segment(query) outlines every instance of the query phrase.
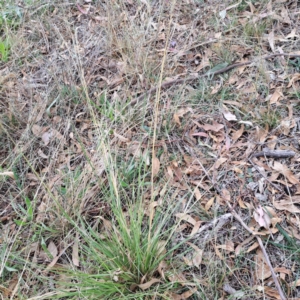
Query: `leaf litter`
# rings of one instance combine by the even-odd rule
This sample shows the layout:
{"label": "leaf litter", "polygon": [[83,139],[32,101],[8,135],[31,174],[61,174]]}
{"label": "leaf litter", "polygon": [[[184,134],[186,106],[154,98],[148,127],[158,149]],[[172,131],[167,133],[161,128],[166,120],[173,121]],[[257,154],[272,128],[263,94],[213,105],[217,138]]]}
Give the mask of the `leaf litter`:
{"label": "leaf litter", "polygon": [[[85,104],[80,104],[81,94],[85,87],[79,84],[78,73],[82,71],[90,88],[90,101],[102,100],[100,117],[110,123],[106,133],[115,150],[125,161],[145,159],[154,177],[154,184],[159,186],[161,180],[168,182],[166,197],[181,204],[172,217],[180,221],[178,236],[191,238],[180,250],[182,254],[180,262],[188,267],[177,278],[162,270],[157,277],[150,277],[137,287],[146,291],[166,281],[179,282],[189,290],[172,293],[173,299],[187,299],[199,291],[189,283],[211,276],[208,271],[211,260],[220,260],[225,281],[215,289],[237,298],[248,297],[247,292],[255,293],[258,300],[264,295],[281,299],[271,278],[271,271],[258,245],[236,220],[204,227],[230,211],[226,205],[227,200],[256,234],[272,239],[278,238],[277,225],[282,226],[291,238],[299,239],[299,131],[299,67],[295,58],[279,56],[234,69],[228,73],[213,76],[216,71],[236,62],[252,61],[262,53],[297,53],[297,3],[276,0],[267,4],[247,2],[213,1],[205,6],[192,1],[176,2],[172,37],[163,76],[167,79],[184,79],[188,74],[205,73],[209,75],[207,80],[172,88],[161,94],[159,121],[164,128],[169,128],[166,135],[159,132],[153,157],[143,146],[151,140],[152,112],[147,112],[146,117],[130,120],[130,114],[124,118],[119,107],[125,105],[126,99],[135,98],[147,90],[157,86],[158,69],[167,39],[167,22],[169,16],[166,9],[161,19],[147,17],[149,13],[156,13],[159,8],[156,3],[125,1],[124,10],[109,21],[104,7],[100,3],[84,2],[71,6],[68,17],[79,26],[73,48],[68,42],[68,36],[63,24],[53,25],[53,32],[58,32],[62,40],[41,28],[36,28],[34,21],[26,20],[33,26],[32,30],[26,29],[28,50],[31,38],[42,36],[40,49],[41,59],[26,61],[20,72],[22,79],[11,75],[15,61],[6,64],[7,69],[1,70],[7,85],[1,88],[1,99],[11,99],[11,104],[5,101],[0,116],[7,119],[12,129],[8,135],[0,129],[5,141],[1,147],[1,193],[4,197],[0,207],[9,223],[13,215],[13,206],[8,200],[12,194],[18,204],[25,205],[13,188],[19,181],[19,172],[25,175],[26,189],[38,195],[39,201],[35,217],[37,223],[57,223],[56,217],[49,207],[52,203],[43,189],[35,189],[40,180],[72,213],[74,195],[62,196],[66,191],[65,167],[75,171],[78,167],[89,175],[87,189],[71,191],[86,196],[79,207],[80,214],[84,215],[110,212],[110,205],[94,199],[101,191],[94,182],[108,182],[104,158],[95,155],[98,142],[95,137],[99,121],[93,123]],[[290,296],[299,297],[297,275],[298,262],[288,261],[285,272],[279,248],[268,245],[267,250],[277,274],[288,274],[284,281],[292,290]],[[48,71],[50,68],[68,91],[64,104],[43,103],[42,96],[55,89],[58,81]],[[32,161],[33,170],[12,172],[7,157],[12,157],[11,148],[21,152]],[[47,271],[55,267],[69,246],[59,247],[57,241],[50,239],[47,248],[53,257],[48,263]],[[241,255],[245,255],[249,261],[255,263],[254,272],[248,275],[246,282],[252,282],[252,287],[245,283],[236,265]],[[255,167],[247,159],[263,151],[265,147],[277,151],[291,150],[295,153],[294,157],[271,157],[265,154],[251,159]],[[79,240],[76,235],[71,252],[73,266],[80,267]],[[152,221],[160,202],[149,202],[146,213]],[[232,39],[230,31],[222,33],[232,22],[238,23],[237,29],[231,29],[240,39]],[[142,28],[147,19],[149,23],[147,35],[136,35],[136,28]],[[109,36],[103,28],[118,30],[117,34],[105,48]],[[135,41],[126,44],[120,37],[129,33]],[[80,71],[69,57],[79,57],[82,63]],[[31,92],[34,116],[30,116],[32,108],[25,102]],[[51,49],[47,50],[48,39],[55,41]],[[60,12],[55,10],[46,17],[51,19]],[[150,77],[145,74],[145,61],[149,66]],[[107,99],[99,94],[104,88],[107,92]],[[150,51],[135,51],[147,45]],[[250,266],[244,261],[242,268],[250,270]],[[298,186],[294,194],[290,193],[293,185]],[[147,105],[151,107],[154,100],[150,97]],[[171,1],[166,1],[165,8],[170,8]],[[174,102],[178,92],[181,101]],[[199,270],[190,274],[191,267]],[[11,289],[7,288],[6,293],[11,295]],[[99,29],[104,37],[96,34]],[[289,193],[282,193],[287,186]],[[277,212],[270,215],[270,208]],[[27,129],[26,120],[32,129]],[[223,190],[222,196],[216,191]]]}

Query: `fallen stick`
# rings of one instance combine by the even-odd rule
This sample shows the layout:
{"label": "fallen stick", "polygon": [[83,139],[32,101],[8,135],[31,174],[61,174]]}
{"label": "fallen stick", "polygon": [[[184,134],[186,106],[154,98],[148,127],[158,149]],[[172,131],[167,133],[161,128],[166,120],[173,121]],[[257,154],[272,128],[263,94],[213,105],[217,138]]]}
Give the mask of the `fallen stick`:
{"label": "fallen stick", "polygon": [[[206,77],[210,77],[227,72],[235,68],[237,68],[243,66],[249,65],[255,62],[255,60],[251,60],[253,61],[237,63],[225,67],[212,73],[208,72],[204,74],[196,76],[192,76],[185,78],[177,79],[173,80],[163,83],[159,86],[150,89],[146,92],[134,99],[128,104],[132,106],[144,99],[145,97],[150,96],[155,93],[159,88],[162,90],[177,84],[185,83],[189,83],[194,81],[200,78]],[[267,59],[279,56],[283,56],[287,57],[292,58],[300,57],[300,54],[299,54],[277,53],[269,55],[260,57],[260,59]]]}
{"label": "fallen stick", "polygon": [[294,151],[288,150],[276,150],[264,149],[263,151],[255,153],[250,157],[262,157],[279,158],[289,158],[295,156],[296,153]]}
{"label": "fallen stick", "polygon": [[255,233],[245,224],[241,218],[232,207],[230,203],[227,201],[226,200],[227,204],[236,220],[239,221],[242,226],[250,233],[255,236],[257,240],[262,251],[266,261],[269,267],[276,287],[280,296],[281,300],[285,300],[287,299],[284,294],[282,290],[277,277],[271,263],[268,255],[266,251],[262,241],[260,237]]}
{"label": "fallen stick", "polygon": [[[233,216],[248,232],[255,236],[257,240],[262,251],[266,261],[269,267],[276,287],[280,296],[281,300],[285,300],[287,299],[284,294],[279,283],[278,279],[272,266],[267,253],[260,237],[255,233],[246,225],[242,219],[233,208],[226,198],[224,197],[223,197]],[[210,181],[213,182],[210,177],[206,170],[200,161],[198,160],[199,163],[205,174]],[[222,196],[222,192],[214,183],[214,187],[221,197]]]}
{"label": "fallen stick", "polygon": [[279,187],[267,178],[267,176],[263,174],[259,168],[253,163],[251,159],[253,157],[249,158],[248,159],[248,160],[251,164],[266,181],[279,191],[283,193],[285,192]]}
{"label": "fallen stick", "polygon": [[214,227],[221,227],[228,222],[231,217],[232,219],[232,215],[231,213],[227,213],[223,215],[222,215],[219,217],[200,227],[201,228],[197,231],[196,236],[197,236],[204,231],[205,231]]}

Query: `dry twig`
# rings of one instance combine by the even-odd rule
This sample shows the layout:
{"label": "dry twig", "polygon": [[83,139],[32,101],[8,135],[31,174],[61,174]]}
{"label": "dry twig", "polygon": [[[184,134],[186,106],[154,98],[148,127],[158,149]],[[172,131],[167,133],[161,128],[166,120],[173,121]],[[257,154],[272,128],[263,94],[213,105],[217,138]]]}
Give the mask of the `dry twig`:
{"label": "dry twig", "polygon": [[[237,68],[243,66],[250,65],[255,62],[258,59],[246,62],[244,62],[232,64],[219,70],[215,71],[213,74],[209,73],[210,72],[197,76],[198,77],[193,76],[185,78],[171,80],[153,88],[152,88],[138,97],[132,100],[132,101],[128,104],[132,106],[136,104],[145,98],[145,97],[153,95],[158,90],[162,90],[172,86],[184,83],[189,83],[194,81],[200,78],[207,77],[209,77],[227,72],[235,68]],[[279,56],[283,56],[291,58],[300,57],[300,54],[279,53],[275,53],[275,54],[268,55],[260,57],[261,60],[262,59],[267,59]]]}
{"label": "dry twig", "polygon": [[[255,233],[246,225],[242,219],[233,208],[229,202],[223,197],[223,198],[226,202],[234,218],[250,233],[255,236],[257,240],[262,251],[266,261],[271,271],[272,277],[274,281],[276,287],[280,296],[281,300],[285,300],[287,299],[284,294],[282,290],[274,270],[272,266],[269,258],[264,246],[260,237]],[[198,159],[199,163],[207,177],[212,183],[212,181],[209,175],[204,167]],[[215,188],[219,194],[220,195],[222,195],[222,191],[217,187],[219,186],[214,185]]]}
{"label": "dry twig", "polygon": [[236,212],[232,207],[230,203],[225,199],[229,208],[230,208],[232,214],[235,218],[238,222],[239,221],[242,226],[250,233],[255,236],[257,240],[262,251],[266,261],[269,267],[276,287],[280,296],[281,300],[285,300],[287,299],[284,294],[282,290],[277,277],[271,263],[269,258],[262,241],[260,237],[255,233],[246,225],[242,219]]}
{"label": "dry twig", "polygon": [[289,158],[295,156],[296,153],[294,151],[288,150],[276,150],[264,149],[264,150],[260,152],[255,153],[250,157],[263,157],[280,158]]}
{"label": "dry twig", "polygon": [[256,170],[257,171],[258,171],[261,176],[275,188],[279,191],[283,193],[284,191],[279,187],[269,180],[261,171],[253,162],[250,157],[248,160],[251,164]]}

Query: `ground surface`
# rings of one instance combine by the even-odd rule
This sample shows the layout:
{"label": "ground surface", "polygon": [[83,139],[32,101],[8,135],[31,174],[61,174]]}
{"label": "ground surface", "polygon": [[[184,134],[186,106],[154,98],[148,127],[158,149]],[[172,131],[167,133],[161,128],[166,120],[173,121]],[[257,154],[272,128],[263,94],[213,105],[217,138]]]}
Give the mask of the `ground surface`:
{"label": "ground surface", "polygon": [[[300,144],[300,2],[284,0],[263,1],[140,0],[20,1],[0,0],[0,291],[3,299],[276,299],[300,299],[300,219]],[[223,69],[235,63],[245,63],[229,70]]]}

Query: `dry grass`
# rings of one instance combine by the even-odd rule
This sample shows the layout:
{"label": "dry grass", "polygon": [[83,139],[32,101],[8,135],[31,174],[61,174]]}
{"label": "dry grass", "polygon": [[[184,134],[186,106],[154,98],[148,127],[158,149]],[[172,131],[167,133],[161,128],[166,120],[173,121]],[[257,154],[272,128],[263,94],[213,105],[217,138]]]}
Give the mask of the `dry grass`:
{"label": "dry grass", "polygon": [[[230,201],[244,221],[254,228],[253,211],[259,205],[276,208],[277,202],[288,197],[297,203],[300,191],[297,182],[299,178],[299,78],[294,76],[299,72],[300,60],[277,57],[269,60],[256,60],[255,64],[213,77],[204,77],[191,84],[176,85],[163,90],[158,89],[162,82],[205,72],[222,64],[255,59],[262,55],[281,50],[290,53],[299,50],[299,16],[297,2],[241,1],[235,6],[229,1],[174,0],[164,1],[125,0],[105,1],[42,1],[28,0],[16,5],[14,1],[0,1],[0,210],[0,290],[3,299],[227,299],[279,299],[271,277],[260,271],[265,265],[253,238],[233,219],[213,223],[229,212],[225,200]],[[276,211],[280,227],[274,225],[274,240],[266,229],[264,243],[288,299],[300,297],[297,280],[299,276],[299,218],[297,213],[284,209]],[[287,195],[280,193],[261,176],[248,162],[248,155],[273,143],[278,148],[295,150],[296,156],[291,160],[280,160],[292,173],[275,173],[270,161],[260,160],[256,162],[262,172],[278,185],[296,191]],[[130,102],[153,87],[158,87],[157,92],[132,106]],[[224,113],[224,104],[237,121],[229,121]],[[228,7],[225,19],[218,13]]]}

